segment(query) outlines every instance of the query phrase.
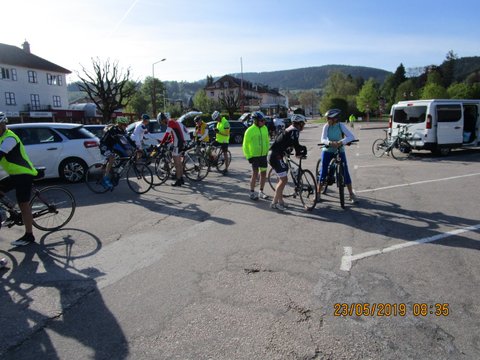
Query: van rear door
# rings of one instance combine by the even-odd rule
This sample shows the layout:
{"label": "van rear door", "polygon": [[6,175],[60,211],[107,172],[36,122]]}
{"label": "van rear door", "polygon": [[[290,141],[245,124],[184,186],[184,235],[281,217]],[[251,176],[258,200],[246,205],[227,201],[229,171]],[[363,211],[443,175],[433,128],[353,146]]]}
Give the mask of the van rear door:
{"label": "van rear door", "polygon": [[463,141],[463,112],[461,103],[450,103],[446,104],[436,104],[437,132],[437,143],[442,145],[447,144],[452,145],[454,144],[461,145]]}

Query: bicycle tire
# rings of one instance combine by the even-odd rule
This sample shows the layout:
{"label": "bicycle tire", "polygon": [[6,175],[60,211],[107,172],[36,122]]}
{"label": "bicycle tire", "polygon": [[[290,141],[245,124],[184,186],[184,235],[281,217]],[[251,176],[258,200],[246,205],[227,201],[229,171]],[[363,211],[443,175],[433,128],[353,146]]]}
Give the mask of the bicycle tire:
{"label": "bicycle tire", "polygon": [[104,193],[110,190],[102,185],[102,181],[104,176],[105,163],[95,163],[89,167],[86,173],[85,177],[85,181],[87,186],[92,192],[97,193]]}
{"label": "bicycle tire", "polygon": [[391,154],[394,159],[399,160],[404,160],[408,158],[409,158],[412,148],[410,144],[406,141],[402,140],[399,140],[392,146],[391,150]]}
{"label": "bicycle tire", "polygon": [[139,164],[131,163],[128,168],[126,173],[127,179],[127,183],[130,189],[134,192],[138,194],[143,194],[147,192],[152,188],[153,184],[153,174],[151,170],[147,165],[143,164]]}
{"label": "bicycle tire", "polygon": [[183,161],[183,170],[185,175],[189,180],[196,181],[200,181],[204,179],[208,175],[209,169],[203,156],[198,154],[194,151],[185,154]]}
{"label": "bicycle tire", "polygon": [[154,186],[158,186],[161,185],[166,182],[169,178],[171,173],[171,167],[170,162],[167,158],[163,156],[159,156],[155,161],[155,172],[156,178],[153,183]]}
{"label": "bicycle tire", "polygon": [[[226,167],[224,156],[224,153],[220,148],[219,150],[216,162],[216,167],[219,172],[225,171]],[[229,166],[231,163],[231,154],[230,150],[227,150],[227,154],[229,161],[228,160]]]}
{"label": "bicycle tire", "polygon": [[373,142],[372,147],[372,152],[374,156],[378,158],[382,157],[385,153],[388,147],[388,145],[385,139],[377,139]]}
{"label": "bicycle tire", "polygon": [[345,208],[345,188],[344,171],[344,167],[342,162],[341,162],[337,165],[336,170],[336,181],[339,192],[339,194],[340,204],[342,208]]}
{"label": "bicycle tire", "polygon": [[302,172],[298,186],[298,190],[300,199],[304,207],[307,211],[311,211],[315,208],[316,204],[317,194],[317,184],[315,178],[312,173],[308,170],[302,170]]}
{"label": "bicycle tire", "polygon": [[320,157],[317,161],[315,171],[315,178],[318,179],[320,174],[321,166],[321,155]]}
{"label": "bicycle tire", "polygon": [[[292,197],[295,193],[295,187],[293,182],[293,178],[291,175],[288,179],[283,192],[283,196],[286,197]],[[276,190],[276,186],[278,181],[278,177],[274,169],[272,168],[271,167],[267,175],[268,182],[273,192],[277,191]]]}
{"label": "bicycle tire", "polygon": [[68,223],[74,215],[76,207],[76,202],[72,193],[64,188],[56,186],[51,186],[39,190],[32,198],[30,202],[33,218],[33,225],[38,229],[46,231],[51,231],[60,229]]}

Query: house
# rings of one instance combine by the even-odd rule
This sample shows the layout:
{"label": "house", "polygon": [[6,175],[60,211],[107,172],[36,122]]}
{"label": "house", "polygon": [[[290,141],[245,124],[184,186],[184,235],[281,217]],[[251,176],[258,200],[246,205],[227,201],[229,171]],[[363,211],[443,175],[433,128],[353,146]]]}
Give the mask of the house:
{"label": "house", "polygon": [[285,108],[286,98],[276,89],[271,89],[267,86],[252,83],[248,81],[236,78],[230,75],[225,75],[215,81],[211,78],[204,89],[208,98],[217,102],[222,98],[230,97],[237,100],[242,111],[253,111],[261,109],[268,115],[275,113],[280,113],[279,108]]}
{"label": "house", "polygon": [[68,110],[68,95],[66,77],[71,71],[31,53],[29,44],[26,40],[21,48],[14,46],[0,43],[0,110],[7,114],[10,122],[59,121],[71,121],[82,114],[74,114]]}

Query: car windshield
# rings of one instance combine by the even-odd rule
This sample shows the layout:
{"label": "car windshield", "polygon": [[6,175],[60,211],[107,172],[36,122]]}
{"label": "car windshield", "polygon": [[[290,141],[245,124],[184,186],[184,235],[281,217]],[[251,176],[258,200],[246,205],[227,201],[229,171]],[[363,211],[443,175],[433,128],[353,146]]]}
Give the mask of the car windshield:
{"label": "car windshield", "polygon": [[93,138],[96,136],[81,126],[77,126],[79,127],[67,128],[55,128],[55,131],[56,130],[65,136],[69,139],[73,140],[76,139],[84,139]]}

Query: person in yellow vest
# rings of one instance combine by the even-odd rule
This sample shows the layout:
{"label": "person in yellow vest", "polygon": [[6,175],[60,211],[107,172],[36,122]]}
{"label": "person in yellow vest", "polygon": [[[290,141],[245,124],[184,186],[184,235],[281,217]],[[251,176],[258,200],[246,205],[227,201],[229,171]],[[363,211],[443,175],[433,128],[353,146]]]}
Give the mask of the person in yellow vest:
{"label": "person in yellow vest", "polygon": [[215,130],[216,134],[215,140],[220,146],[224,156],[225,162],[225,168],[223,171],[223,175],[227,175],[230,160],[228,156],[228,148],[230,137],[230,125],[228,121],[225,117],[221,117],[219,111],[214,111],[212,115],[212,120],[217,122]]}
{"label": "person in yellow vest", "polygon": [[0,192],[2,196],[7,192],[13,189],[16,189],[16,198],[21,212],[22,218],[25,228],[25,234],[17,240],[10,243],[15,246],[22,246],[34,243],[35,239],[32,231],[33,219],[30,204],[31,193],[33,180],[37,173],[25,150],[24,145],[16,134],[7,128],[8,119],[4,113],[0,111],[0,165],[4,169],[8,176],[0,180]]}
{"label": "person in yellow vest", "polygon": [[194,118],[195,126],[194,137],[195,141],[208,143],[209,141],[209,135],[207,125],[202,119],[201,115],[199,115]]}
{"label": "person in yellow vest", "polygon": [[349,117],[349,123],[353,130],[354,126],[354,122],[356,121],[356,118],[354,114],[351,114]]}
{"label": "person in yellow vest", "polygon": [[[254,200],[258,200],[259,197],[263,199],[268,199],[268,196],[263,191],[266,180],[266,173],[268,165],[267,157],[270,145],[269,142],[269,134],[266,124],[265,126],[266,120],[261,112],[255,112],[252,114],[253,124],[245,131],[242,147],[243,152],[246,158],[252,166],[252,173],[250,181],[250,199]],[[257,196],[255,192],[255,187],[259,171],[260,173],[260,189]]]}

